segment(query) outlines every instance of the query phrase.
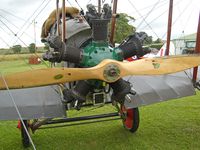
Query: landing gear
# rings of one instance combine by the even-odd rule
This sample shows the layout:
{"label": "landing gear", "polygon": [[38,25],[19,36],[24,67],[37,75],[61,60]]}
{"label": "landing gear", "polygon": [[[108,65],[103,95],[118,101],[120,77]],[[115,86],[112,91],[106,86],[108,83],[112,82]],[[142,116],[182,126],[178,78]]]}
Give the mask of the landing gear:
{"label": "landing gear", "polygon": [[126,109],[124,105],[122,105],[121,108],[122,122],[124,127],[128,130],[133,133],[136,132],[139,126],[139,109],[137,108]]}
{"label": "landing gear", "polygon": [[26,126],[26,128],[29,133],[29,127],[30,129],[29,124],[29,120],[23,120],[25,126],[25,128],[20,120],[18,123],[17,129],[18,127],[21,131],[22,143],[24,147],[29,147],[30,145],[30,141],[27,133],[25,129]]}

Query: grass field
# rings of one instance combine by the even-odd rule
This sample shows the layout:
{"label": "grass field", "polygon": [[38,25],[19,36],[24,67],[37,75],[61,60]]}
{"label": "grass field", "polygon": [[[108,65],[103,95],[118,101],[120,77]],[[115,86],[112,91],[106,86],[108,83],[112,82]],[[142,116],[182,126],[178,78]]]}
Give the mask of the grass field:
{"label": "grass field", "polygon": [[[36,148],[40,150],[52,150],[56,149],[61,150],[75,150],[79,149],[84,150],[125,150],[131,150],[135,149],[144,150],[153,150],[157,149],[164,150],[196,150],[200,149],[200,92],[197,92],[197,95],[180,99],[165,102],[143,107],[140,108],[140,126],[138,131],[134,134],[129,132],[124,129],[120,120],[115,121],[105,122],[83,125],[51,129],[38,130],[36,133],[31,135]],[[21,142],[20,131],[16,128],[17,124],[17,121],[0,121],[0,149],[5,150],[18,150],[23,149]],[[13,68],[18,68],[14,71],[19,71],[30,68],[21,61],[13,61],[11,62],[0,62],[0,69],[4,72],[12,72]],[[78,114],[86,115],[99,112],[103,113],[106,111],[112,111],[114,107],[106,106],[96,110],[92,109],[89,113],[89,111],[78,112]],[[69,113],[74,116],[77,112],[74,111]],[[42,65],[37,65],[34,67],[45,67]]]}
{"label": "grass field", "polygon": [[[31,136],[37,149],[42,150],[48,149],[71,150],[83,149],[84,150],[92,150],[94,149],[99,150],[103,149],[108,150],[112,149],[115,150],[129,150],[138,149],[145,150],[150,149],[183,150],[189,149],[192,150],[198,150],[200,147],[200,99],[200,93],[198,92],[196,96],[166,102],[143,107],[140,108],[140,126],[138,131],[134,134],[129,132],[124,129],[120,120],[107,122],[98,123],[83,125],[51,129],[39,130]],[[21,142],[20,133],[16,127],[17,123],[16,121],[0,121],[0,148],[5,150],[9,149],[23,149]],[[91,113],[108,111],[114,108],[107,106],[97,110],[93,110]],[[89,114],[89,112],[83,112],[83,114]]]}
{"label": "grass field", "polygon": [[4,61],[0,62],[0,72],[4,74],[12,73],[17,72],[28,70],[43,68],[47,68],[49,65],[49,63],[43,62],[41,64],[37,65],[32,65],[28,64],[28,59],[22,59],[24,60],[19,59],[19,60],[8,61]]}
{"label": "grass field", "polygon": [[19,54],[5,55],[0,55],[0,62],[7,61],[13,61],[27,59],[31,56],[36,56],[36,55],[40,57],[41,57],[42,53],[39,53],[35,54]]}
{"label": "grass field", "polygon": [[[13,50],[10,48],[0,48],[0,55],[8,55],[13,54]],[[22,47],[20,54],[29,54],[30,52],[28,48],[26,47]],[[43,47],[37,47],[37,52],[39,53],[43,53],[47,50]]]}

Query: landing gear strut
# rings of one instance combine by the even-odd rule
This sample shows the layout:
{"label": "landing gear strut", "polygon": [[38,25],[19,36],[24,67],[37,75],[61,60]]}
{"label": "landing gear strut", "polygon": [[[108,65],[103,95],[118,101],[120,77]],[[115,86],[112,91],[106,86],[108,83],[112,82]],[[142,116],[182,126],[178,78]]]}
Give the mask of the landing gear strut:
{"label": "landing gear strut", "polygon": [[29,120],[23,120],[25,127],[23,125],[21,121],[19,120],[17,128],[19,128],[21,131],[22,142],[24,147],[29,147],[30,146],[30,142],[27,132],[26,134],[25,126],[26,128],[29,133],[29,127],[30,129],[29,124]]}

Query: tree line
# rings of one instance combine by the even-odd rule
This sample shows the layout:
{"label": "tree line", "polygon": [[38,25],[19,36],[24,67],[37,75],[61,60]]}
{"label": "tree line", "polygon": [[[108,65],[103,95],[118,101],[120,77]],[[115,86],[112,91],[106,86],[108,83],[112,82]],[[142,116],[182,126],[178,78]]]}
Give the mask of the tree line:
{"label": "tree line", "polygon": [[[10,48],[13,52],[14,54],[18,54],[22,52],[23,47],[22,46],[18,44],[19,45],[14,45],[11,47]],[[36,52],[38,48],[37,48],[35,43],[31,43],[31,45],[30,43],[28,47],[25,48],[27,49],[29,53],[35,53]],[[48,49],[48,45],[45,45],[44,48],[46,51]]]}

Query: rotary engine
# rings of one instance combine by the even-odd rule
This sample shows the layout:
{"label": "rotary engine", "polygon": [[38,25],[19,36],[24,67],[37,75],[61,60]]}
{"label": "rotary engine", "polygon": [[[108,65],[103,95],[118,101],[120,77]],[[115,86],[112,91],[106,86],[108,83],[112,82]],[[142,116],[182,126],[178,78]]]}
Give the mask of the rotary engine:
{"label": "rotary engine", "polygon": [[[84,68],[88,67],[92,67],[98,64],[105,59],[112,59],[122,61],[130,57],[135,56],[140,57],[144,55],[144,52],[142,47],[142,43],[145,37],[143,34],[137,33],[133,34],[128,37],[117,47],[113,47],[108,41],[108,24],[110,20],[111,15],[109,15],[111,12],[109,7],[105,7],[107,14],[104,13],[102,16],[99,16],[94,7],[92,7],[92,5],[87,7],[89,7],[85,17],[87,21],[91,26],[92,33],[90,37],[86,37],[78,44],[68,44],[68,42],[62,42],[60,37],[52,35],[48,37],[47,42],[49,43],[50,47],[54,49],[53,51],[49,51],[43,55],[43,59],[52,62],[58,62],[65,61],[74,64],[75,67],[80,67]],[[76,102],[76,105],[79,109],[81,105],[86,99],[86,97],[90,92],[95,93],[95,91],[100,91],[105,93],[105,84],[103,81],[95,80],[85,80],[83,81],[77,81],[74,87],[70,89],[64,89],[63,92],[64,98],[67,103],[72,103]],[[112,93],[111,100],[123,103],[127,94],[135,94],[131,89],[130,83],[122,79],[120,79],[113,83],[108,84],[112,89]]]}

